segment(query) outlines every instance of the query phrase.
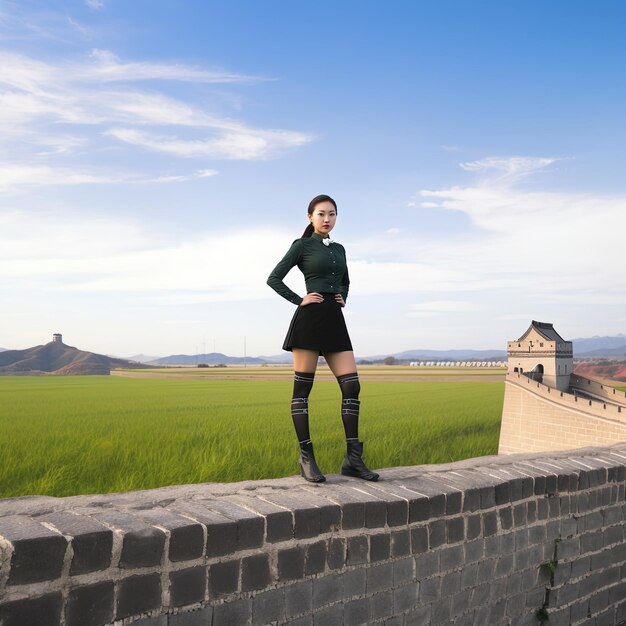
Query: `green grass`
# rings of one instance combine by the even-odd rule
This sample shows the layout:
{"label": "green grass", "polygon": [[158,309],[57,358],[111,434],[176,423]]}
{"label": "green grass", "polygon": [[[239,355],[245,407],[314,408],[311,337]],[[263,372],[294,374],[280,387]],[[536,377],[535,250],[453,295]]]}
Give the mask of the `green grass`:
{"label": "green grass", "polygon": [[[82,377],[0,377],[0,497],[40,494],[59,496],[150,488],[172,484],[253,479],[293,475],[296,470],[297,446],[289,413],[291,382],[251,380],[162,380],[88,376]],[[365,440],[368,465],[378,467],[445,462],[497,452],[504,383],[490,382],[375,382],[362,383],[361,437]],[[318,380],[310,397],[311,429],[319,464],[326,473],[338,472],[345,446],[339,412],[340,396],[337,384]]]}

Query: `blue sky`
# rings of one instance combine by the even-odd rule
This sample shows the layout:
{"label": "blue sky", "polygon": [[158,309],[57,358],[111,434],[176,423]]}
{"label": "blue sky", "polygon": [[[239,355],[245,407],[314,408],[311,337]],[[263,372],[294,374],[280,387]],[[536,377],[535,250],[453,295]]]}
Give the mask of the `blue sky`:
{"label": "blue sky", "polygon": [[[622,2],[352,1],[166,1],[162,0],[0,1],[0,347],[22,348],[46,342],[57,331],[71,345],[117,355],[191,353],[205,349],[241,356],[245,336],[249,355],[278,354],[294,307],[265,286],[266,276],[306,225],[306,206],[312,196],[326,192],[338,200],[338,222],[332,236],[347,248],[352,285],[345,313],[357,355],[385,354],[412,348],[502,348],[534,319],[553,322],[565,338],[626,332],[626,274],[622,255],[626,208],[623,148],[625,141],[626,8]],[[294,269],[287,282],[303,295],[302,276]]]}

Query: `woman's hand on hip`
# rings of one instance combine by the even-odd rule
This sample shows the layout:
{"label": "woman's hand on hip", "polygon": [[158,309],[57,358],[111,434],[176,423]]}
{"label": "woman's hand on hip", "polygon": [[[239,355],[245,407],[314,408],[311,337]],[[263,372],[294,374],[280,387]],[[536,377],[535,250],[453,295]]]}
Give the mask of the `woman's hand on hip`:
{"label": "woman's hand on hip", "polygon": [[304,296],[300,306],[305,306],[314,303],[319,303],[323,302],[323,296],[315,291]]}
{"label": "woman's hand on hip", "polygon": [[340,306],[345,307],[345,302],[342,295],[340,294],[335,294],[335,298],[336,302],[340,304]]}

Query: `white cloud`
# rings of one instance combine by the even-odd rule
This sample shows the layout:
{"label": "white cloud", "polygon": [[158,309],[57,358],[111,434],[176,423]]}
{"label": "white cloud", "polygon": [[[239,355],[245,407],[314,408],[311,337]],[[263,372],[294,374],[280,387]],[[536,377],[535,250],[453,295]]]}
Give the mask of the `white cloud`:
{"label": "white cloud", "polygon": [[511,184],[562,159],[550,157],[496,156],[469,162],[461,163],[460,167],[466,171],[484,173],[487,177],[491,184],[498,180],[505,184]]}
{"label": "white cloud", "polygon": [[[143,61],[123,61],[107,50],[93,50],[86,58],[52,62],[0,50],[0,150],[30,164],[34,156],[48,159],[35,165],[38,184],[46,184],[45,168],[55,167],[55,157],[70,155],[77,150],[85,150],[79,163],[82,171],[91,155],[107,149],[113,139],[119,148],[133,146],[180,157],[202,159],[264,159],[311,142],[314,138],[309,134],[290,130],[254,128],[239,120],[213,115],[189,96],[186,100],[170,96],[161,84],[165,81],[182,81],[194,84],[219,84],[246,83],[263,79],[220,70],[213,70],[176,63],[162,63]],[[80,182],[95,182],[91,177],[106,179],[108,174],[92,173],[79,176]],[[158,82],[148,91],[137,87],[141,81]],[[78,177],[67,174],[58,179],[75,185]],[[13,187],[20,183],[20,176],[13,175]],[[15,165],[25,173],[25,165]],[[6,185],[6,175],[0,183]]]}
{"label": "white cloud", "polygon": [[183,157],[205,157],[215,159],[233,159],[244,160],[265,158],[270,156],[278,150],[303,145],[311,140],[310,136],[300,133],[281,131],[263,131],[247,130],[242,128],[240,132],[223,132],[220,137],[185,140],[174,137],[159,136],[133,129],[123,128],[112,128],[106,134],[124,142],[161,152]]}
{"label": "white cloud", "polygon": [[45,185],[56,186],[80,185],[130,184],[174,183],[209,177],[216,175],[218,171],[206,169],[199,170],[191,174],[148,177],[133,173],[112,171],[108,173],[91,171],[83,169],[64,167],[53,167],[45,165],[29,165],[5,163],[0,163],[0,192],[10,192],[18,188],[26,188]]}
{"label": "white cloud", "polygon": [[90,8],[95,10],[99,10],[103,9],[105,5],[104,0],[85,0],[85,4]]}

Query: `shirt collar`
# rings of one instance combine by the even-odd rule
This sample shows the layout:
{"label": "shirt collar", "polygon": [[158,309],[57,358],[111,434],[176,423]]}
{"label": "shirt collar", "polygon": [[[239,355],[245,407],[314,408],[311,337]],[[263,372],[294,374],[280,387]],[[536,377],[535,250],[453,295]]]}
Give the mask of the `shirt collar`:
{"label": "shirt collar", "polygon": [[323,237],[317,233],[313,232],[311,235],[311,238],[313,238],[317,240],[321,241],[326,238],[324,237]]}

